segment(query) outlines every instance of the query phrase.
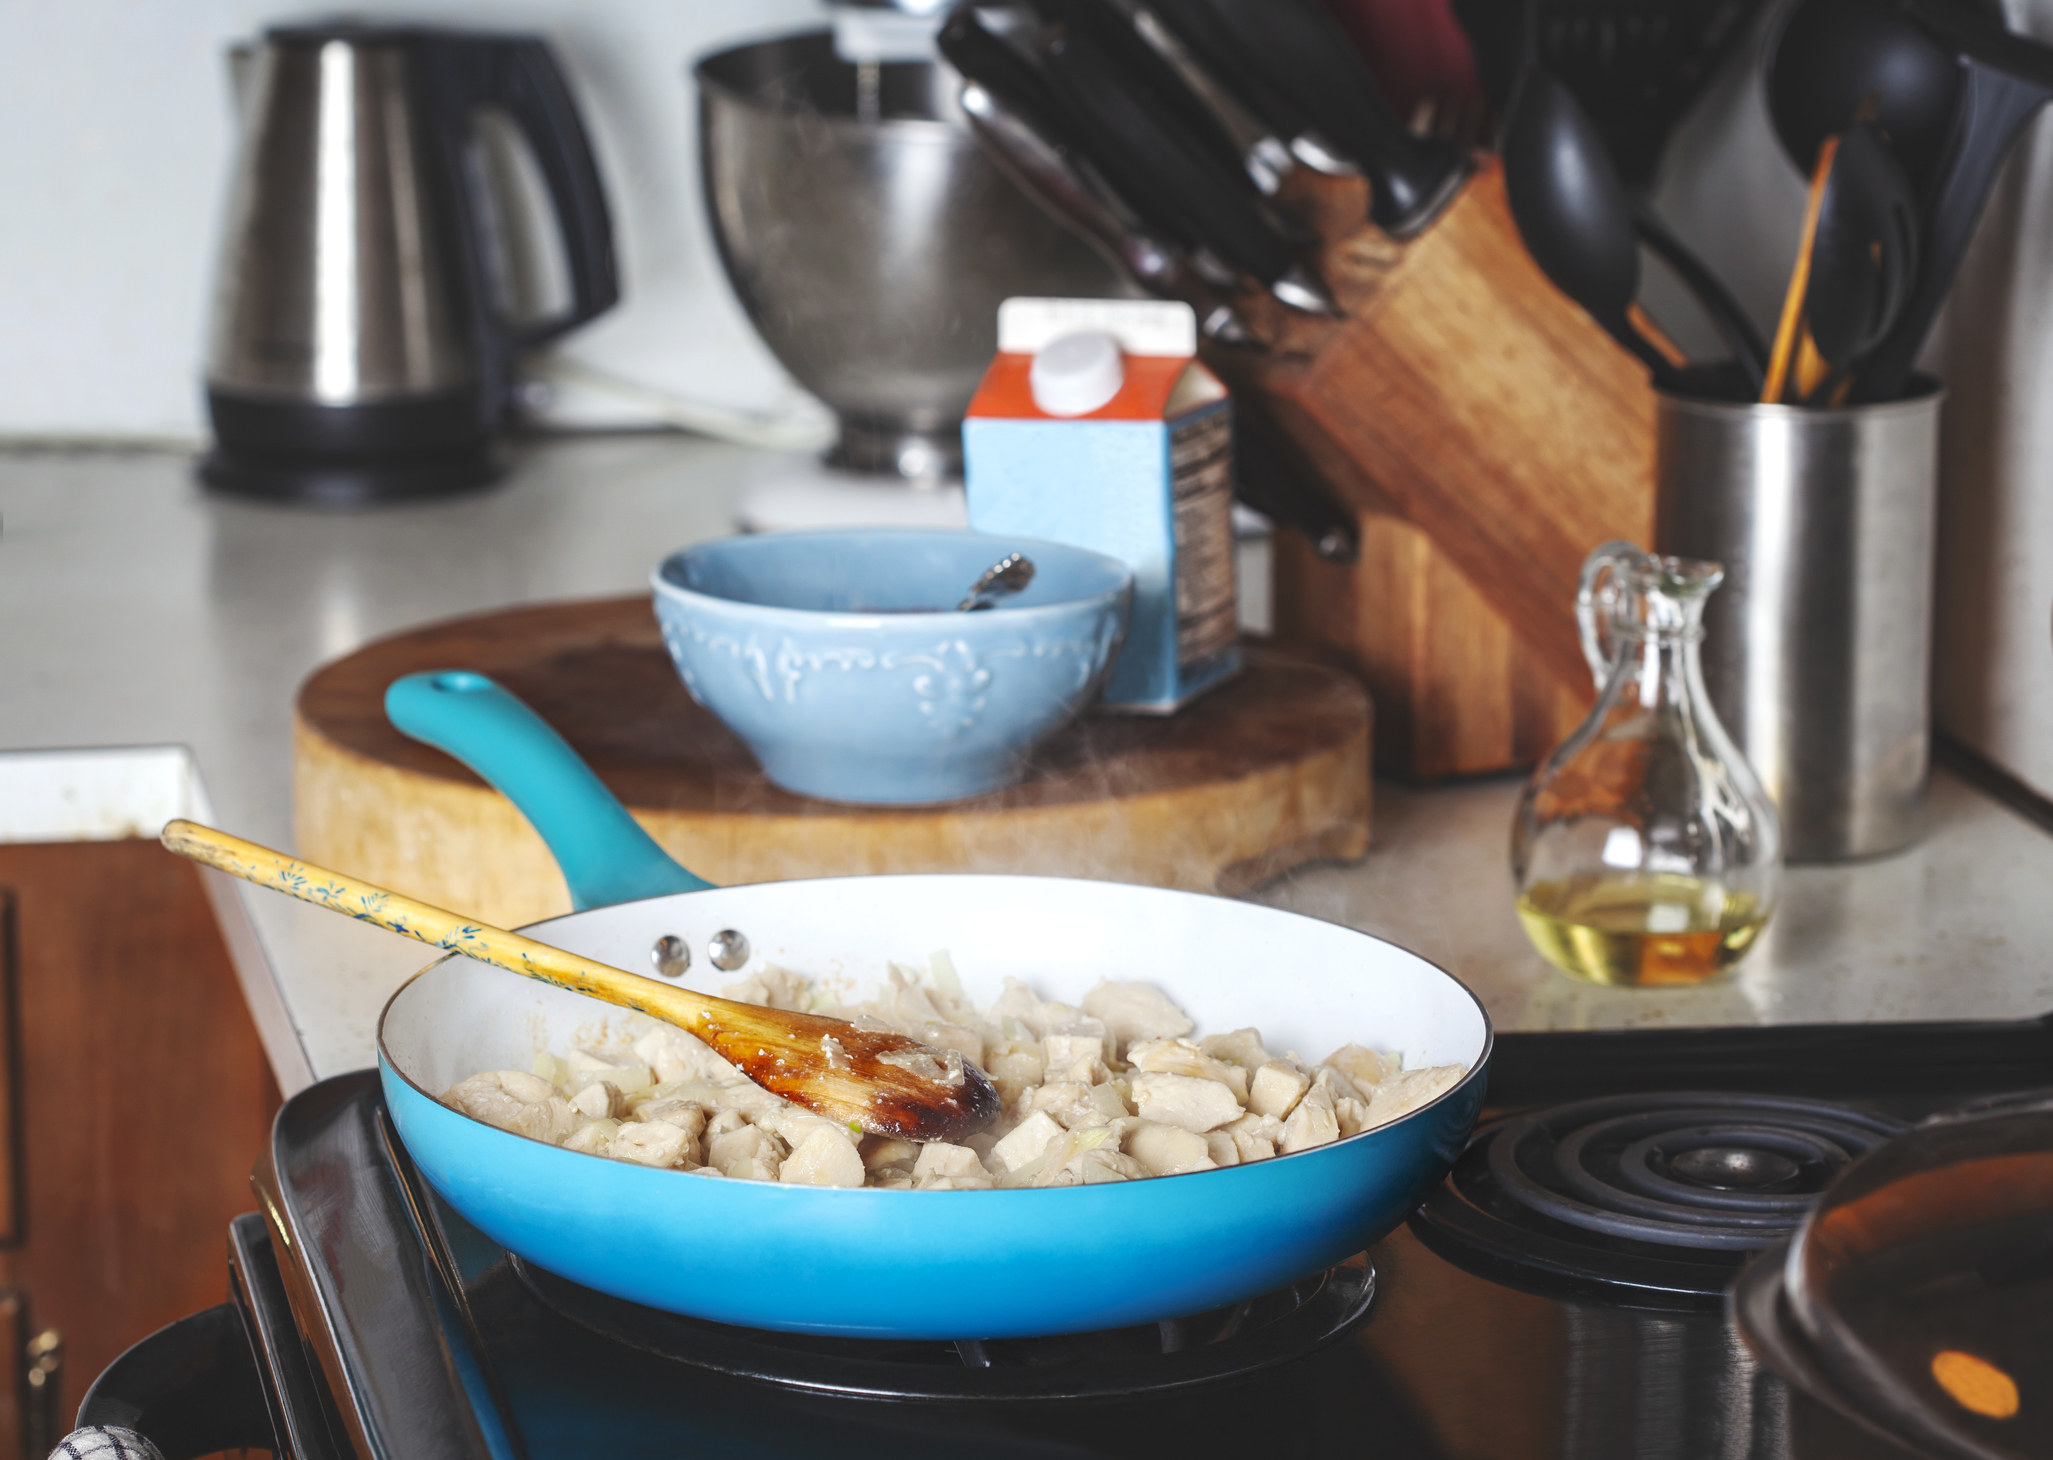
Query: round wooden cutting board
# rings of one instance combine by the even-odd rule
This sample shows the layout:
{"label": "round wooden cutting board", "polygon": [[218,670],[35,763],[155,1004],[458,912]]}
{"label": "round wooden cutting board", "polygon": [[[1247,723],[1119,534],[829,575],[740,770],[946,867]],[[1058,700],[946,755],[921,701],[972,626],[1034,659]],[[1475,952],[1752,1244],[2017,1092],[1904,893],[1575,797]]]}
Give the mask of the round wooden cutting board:
{"label": "round wooden cutting board", "polygon": [[1253,646],[1241,676],[1168,718],[1088,714],[1042,746],[1022,783],[986,796],[925,807],[866,807],[813,799],[772,786],[741,742],[685,691],[663,647],[647,598],[635,597],[522,607],[433,624],[376,642],[319,670],[300,688],[295,713],[295,835],[300,856],[503,926],[514,926],[570,910],[565,887],[541,841],[509,803],[450,757],[399,734],[382,713],[385,686],[409,671],[462,668],[490,674],[556,727],[667,851],[718,885],[846,874],[966,871],[1082,876],[1234,894],[1314,859],[1357,859],[1368,849],[1371,707],[1362,687],[1343,671]]}

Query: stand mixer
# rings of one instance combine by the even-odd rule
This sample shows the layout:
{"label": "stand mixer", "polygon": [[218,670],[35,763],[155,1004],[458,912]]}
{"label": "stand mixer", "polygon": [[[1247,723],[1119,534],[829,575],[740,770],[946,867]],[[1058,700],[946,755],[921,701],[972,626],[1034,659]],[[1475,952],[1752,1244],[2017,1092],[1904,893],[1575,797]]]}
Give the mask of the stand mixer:
{"label": "stand mixer", "polygon": [[931,18],[888,7],[837,8],[836,27],[746,45],[707,56],[696,65],[705,207],[731,285],[756,329],[788,372],[836,413],[838,436],[821,463],[783,463],[745,498],[739,513],[744,527],[962,523],[960,420],[996,345],[997,305],[1009,296],[1126,297],[1134,292],[1108,263],[1019,192],[984,155],[958,112],[956,72],[931,56]]}

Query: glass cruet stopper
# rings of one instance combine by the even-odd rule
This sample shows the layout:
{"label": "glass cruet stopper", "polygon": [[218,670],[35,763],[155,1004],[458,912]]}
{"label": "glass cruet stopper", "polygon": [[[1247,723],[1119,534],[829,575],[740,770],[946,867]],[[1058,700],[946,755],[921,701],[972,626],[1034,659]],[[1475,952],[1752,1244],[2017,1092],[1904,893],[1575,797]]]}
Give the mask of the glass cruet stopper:
{"label": "glass cruet stopper", "polygon": [[1734,965],[1754,943],[1774,908],[1781,868],[1779,821],[1757,778],[1716,717],[1704,687],[1700,662],[1703,607],[1724,574],[1717,563],[1650,555],[1626,542],[1596,548],[1584,565],[1577,605],[1585,652],[1599,691],[1589,716],[1540,766],[1522,793],[1513,827],[1511,856],[1520,920],[1541,954],[1576,978],[1607,984],[1672,985],[1700,983]]}

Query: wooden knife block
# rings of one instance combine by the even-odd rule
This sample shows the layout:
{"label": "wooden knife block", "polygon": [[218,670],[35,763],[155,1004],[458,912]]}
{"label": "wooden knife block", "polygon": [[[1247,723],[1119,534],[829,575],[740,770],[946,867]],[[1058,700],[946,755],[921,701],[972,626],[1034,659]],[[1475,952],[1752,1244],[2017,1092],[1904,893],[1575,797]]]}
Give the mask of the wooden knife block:
{"label": "wooden knife block", "polygon": [[1241,394],[1255,393],[1307,464],[1360,518],[1361,559],[1347,568],[1323,562],[1291,533],[1277,536],[1275,623],[1278,638],[1337,651],[1367,682],[1377,703],[1376,760],[1386,772],[1422,780],[1532,765],[1574,726],[1594,697],[1573,611],[1581,564],[1591,548],[1614,538],[1649,544],[1653,526],[1654,399],[1644,368],[1539,273],[1510,218],[1499,163],[1488,157],[1426,232],[1399,244],[1366,225],[1362,183],[1301,177],[1281,202],[1323,239],[1322,268],[1347,317],[1323,320],[1286,310],[1264,294],[1238,301],[1268,351],[1208,348],[1206,359]]}

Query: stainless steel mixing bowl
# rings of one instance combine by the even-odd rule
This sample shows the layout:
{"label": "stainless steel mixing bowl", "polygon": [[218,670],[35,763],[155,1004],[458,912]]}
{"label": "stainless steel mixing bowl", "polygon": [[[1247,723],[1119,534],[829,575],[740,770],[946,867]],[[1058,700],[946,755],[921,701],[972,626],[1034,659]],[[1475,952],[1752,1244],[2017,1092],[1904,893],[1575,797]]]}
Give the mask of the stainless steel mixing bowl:
{"label": "stainless steel mixing bowl", "polygon": [[837,412],[840,437],[828,460],[850,469],[927,476],[960,472],[960,420],[996,345],[996,307],[1008,295],[1123,296],[1132,292],[1106,262],[1027,199],[984,157],[956,108],[957,74],[935,63],[893,63],[861,68],[838,59],[830,33],[819,30],[726,50],[697,63],[702,171],[708,213],[729,279],[757,330],[788,372]]}

